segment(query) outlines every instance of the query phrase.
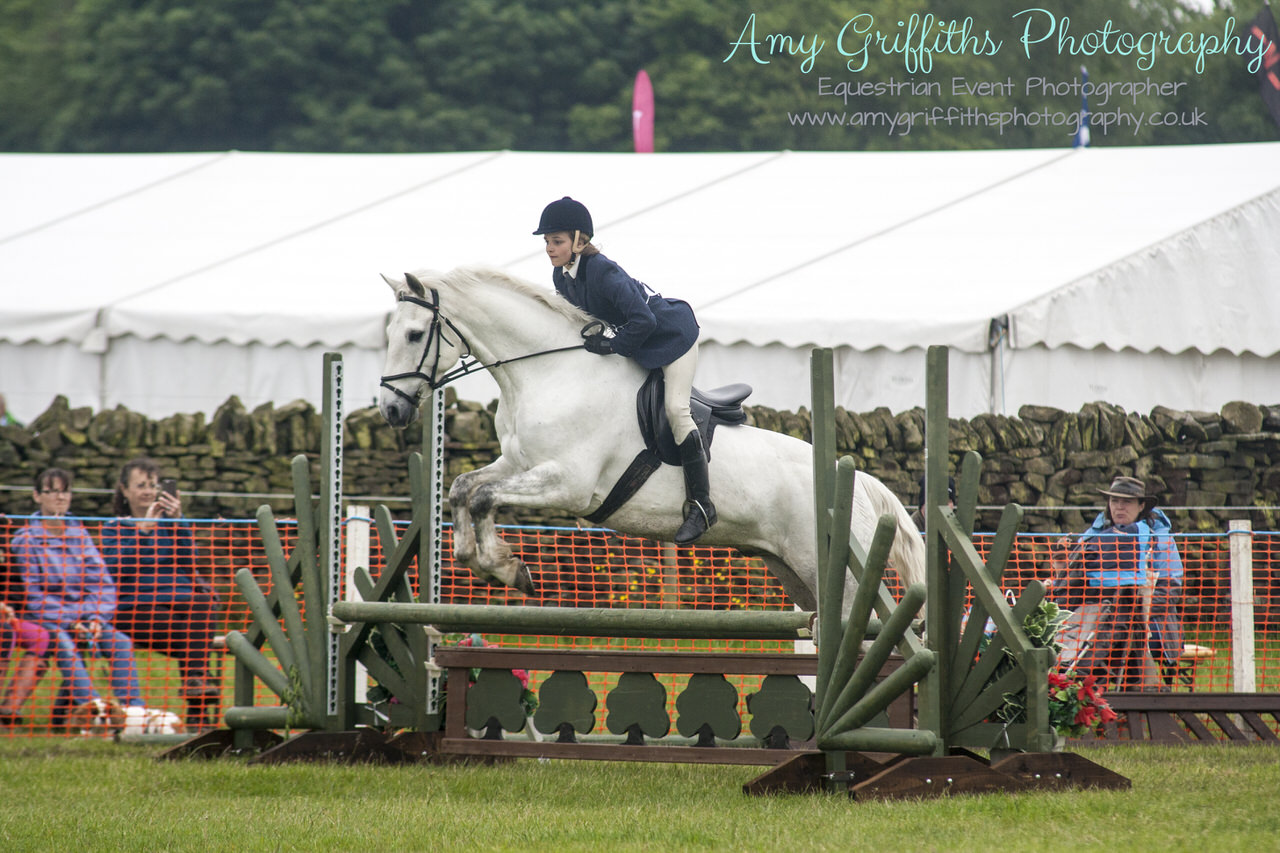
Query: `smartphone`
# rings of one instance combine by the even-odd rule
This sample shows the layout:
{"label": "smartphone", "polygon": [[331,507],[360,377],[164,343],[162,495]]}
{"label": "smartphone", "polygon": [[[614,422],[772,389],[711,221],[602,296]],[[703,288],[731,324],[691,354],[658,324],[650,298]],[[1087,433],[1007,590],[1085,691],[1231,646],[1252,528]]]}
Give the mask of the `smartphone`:
{"label": "smartphone", "polygon": [[159,481],[159,486],[162,491],[171,495],[177,496],[177,484],[175,479],[171,478],[164,478]]}

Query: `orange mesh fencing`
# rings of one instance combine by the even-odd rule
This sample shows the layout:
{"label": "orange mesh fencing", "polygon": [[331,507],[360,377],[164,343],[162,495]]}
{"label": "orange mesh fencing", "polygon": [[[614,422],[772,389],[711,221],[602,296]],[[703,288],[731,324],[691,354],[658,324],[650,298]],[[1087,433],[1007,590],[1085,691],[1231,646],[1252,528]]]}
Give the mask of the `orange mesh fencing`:
{"label": "orange mesh fencing", "polygon": [[[528,566],[541,595],[532,601],[511,590],[472,583],[470,572],[453,564],[451,529],[445,528],[442,597],[443,602],[611,608],[782,609],[791,608],[779,584],[758,559],[742,557],[735,549],[708,547],[679,548],[606,531],[565,528],[503,527],[501,533]],[[1186,572],[1180,607],[1186,651],[1164,681],[1174,690],[1233,691],[1230,561],[1228,534],[1220,534],[1175,536]],[[215,597],[213,636],[250,628],[249,611],[235,588],[234,573],[247,568],[264,589],[270,590],[270,570],[255,521],[193,518],[184,522],[194,538],[197,569]],[[169,711],[192,727],[218,723],[221,709],[231,704],[233,659],[215,643],[207,652],[207,676],[214,689],[194,703],[188,687],[193,678],[174,655],[135,640],[134,657],[145,706]],[[40,667],[29,695],[20,695],[33,665],[16,622],[0,619],[0,715],[0,737],[50,733],[62,676],[56,666]],[[1280,533],[1264,532],[1252,535],[1256,691],[1280,691]],[[487,643],[518,647],[759,651],[792,651],[795,644],[776,641],[660,641],[495,635],[484,637]],[[1030,534],[1017,537],[1003,586],[1017,591],[1030,580],[1049,578],[1058,535]],[[12,539],[29,519],[0,516],[0,600],[14,607],[20,620],[25,597],[18,562],[11,549]],[[97,693],[110,694],[106,662],[90,654],[84,660]],[[370,537],[370,564],[375,578],[386,561],[374,527]],[[296,523],[277,519],[286,555],[294,545]],[[107,519],[81,519],[94,542],[102,543]],[[118,564],[114,582],[127,587],[132,565]],[[277,705],[279,699],[259,684],[256,702]],[[757,688],[759,678],[736,683],[741,696]],[[978,534],[974,543],[984,556],[992,537]],[[76,721],[69,722],[69,733],[80,733]]]}
{"label": "orange mesh fencing", "polygon": [[[1169,660],[1151,651],[1150,632],[1147,627],[1159,610],[1161,588],[1151,577],[1139,590],[1137,602],[1131,613],[1134,638],[1128,650],[1138,674],[1130,676],[1133,689],[1165,689],[1231,693],[1237,689],[1233,664],[1231,570],[1229,533],[1215,534],[1185,534],[1173,536],[1184,570],[1182,585],[1173,606],[1182,631],[1180,651]],[[1255,690],[1250,692],[1280,692],[1280,532],[1254,532],[1252,539]],[[1027,534],[1017,536],[1001,586],[1010,597],[1032,580],[1049,581],[1065,555],[1061,534]],[[1114,638],[1105,622],[1098,631],[1085,624],[1085,652],[1079,658],[1086,663],[1088,648]],[[1125,657],[1125,649],[1109,642],[1102,664],[1115,673]],[[994,536],[975,533],[974,546],[985,559]],[[1061,665],[1073,663],[1070,646]],[[1095,600],[1086,596],[1083,604],[1096,604]],[[1063,597],[1050,591],[1049,598],[1059,600]],[[1112,680],[1110,689],[1121,687]]]}
{"label": "orange mesh fencing", "polygon": [[[133,642],[133,663],[146,715],[132,714],[125,718],[126,732],[147,730],[167,733],[215,725],[232,696],[232,660],[222,649],[221,637],[228,631],[249,629],[249,612],[234,586],[234,571],[246,567],[269,590],[269,568],[255,521],[183,520],[179,525],[190,534],[188,541],[175,534],[166,549],[111,547],[119,541],[114,519],[79,518],[106,567],[110,594],[119,602],[111,622]],[[106,733],[90,713],[77,714],[78,701],[61,696],[66,681],[52,654],[35,665],[28,645],[16,641],[15,622],[0,630],[0,709],[9,725],[0,729],[0,734]],[[22,557],[15,550],[14,538],[30,519],[0,516],[0,599],[14,608],[16,618],[29,627]],[[98,592],[102,584],[93,571],[61,575],[51,571],[40,554],[26,559],[42,593],[67,602]],[[111,661],[72,630],[78,656],[89,676],[91,696],[128,701],[114,694]],[[296,523],[285,521],[278,524],[286,552],[292,547]],[[259,684],[257,702],[276,705],[279,700]]]}

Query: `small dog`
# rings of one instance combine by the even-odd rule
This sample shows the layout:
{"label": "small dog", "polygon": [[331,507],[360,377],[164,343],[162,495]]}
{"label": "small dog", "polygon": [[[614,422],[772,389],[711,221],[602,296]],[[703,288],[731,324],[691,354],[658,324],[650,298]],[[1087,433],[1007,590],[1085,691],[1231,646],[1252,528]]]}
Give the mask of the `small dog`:
{"label": "small dog", "polygon": [[125,724],[125,712],[118,702],[110,699],[94,698],[82,704],[70,712],[67,719],[67,728],[73,732],[77,731],[83,736],[94,736],[105,737],[111,735]]}
{"label": "small dog", "polygon": [[126,735],[161,734],[176,734],[185,733],[186,729],[184,722],[178,715],[168,711],[137,706],[124,709],[123,726],[120,733]]}

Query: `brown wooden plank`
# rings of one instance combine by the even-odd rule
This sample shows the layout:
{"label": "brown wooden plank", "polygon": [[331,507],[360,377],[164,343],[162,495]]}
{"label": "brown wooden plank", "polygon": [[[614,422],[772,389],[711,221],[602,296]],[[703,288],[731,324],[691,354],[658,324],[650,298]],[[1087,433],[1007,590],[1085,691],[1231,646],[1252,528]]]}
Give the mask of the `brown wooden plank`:
{"label": "brown wooden plank", "polygon": [[1240,730],[1230,718],[1227,712],[1217,711],[1210,711],[1209,716],[1218,725],[1230,741],[1247,741],[1248,739],[1244,732]]}
{"label": "brown wooden plank", "polygon": [[803,752],[794,754],[790,759],[772,767],[742,786],[742,793],[754,795],[771,794],[803,794],[817,790],[822,786],[822,776],[827,770],[827,761],[821,752]]}
{"label": "brown wooden plank", "polygon": [[624,744],[534,742],[518,740],[493,740],[445,737],[440,744],[441,753],[447,755],[496,756],[534,758],[556,758],[578,760],[596,760],[773,766],[787,761],[796,755],[796,751],[758,748],[673,746],[663,745],[628,746]]}
{"label": "brown wooden plank", "polygon": [[1034,787],[1022,779],[993,769],[981,761],[965,755],[934,757],[913,757],[894,763],[871,778],[850,786],[850,798],[857,800],[915,798],[931,798],[963,793],[1010,792],[1030,790]]}
{"label": "brown wooden plank", "polygon": [[[172,760],[194,758],[208,759],[222,757],[235,749],[234,737],[235,733],[232,729],[219,728],[203,732],[161,753],[156,759],[161,760]],[[253,750],[262,751],[283,743],[284,738],[275,732],[268,730],[254,730],[253,735]]]}
{"label": "brown wooden plank", "polygon": [[1206,692],[1186,693],[1182,692],[1154,693],[1133,692],[1129,693],[1108,693],[1105,698],[1116,713],[1130,710],[1179,712],[1184,711],[1207,713],[1212,711],[1245,712],[1280,714],[1280,693],[1234,693]]}
{"label": "brown wooden plank", "polygon": [[1056,752],[1052,753],[1017,753],[990,764],[993,770],[1020,778],[1031,787],[1040,790],[1052,790],[1086,788],[1119,790],[1132,788],[1131,780],[1074,753]]}
{"label": "brown wooden plank", "polygon": [[743,785],[743,793],[751,795],[762,795],[778,793],[805,793],[819,790],[826,764],[824,754],[820,752],[804,752],[795,754],[788,760],[771,768]]}
{"label": "brown wooden plank", "polygon": [[386,734],[370,729],[336,732],[314,731],[302,732],[262,752],[250,760],[249,764],[279,764],[309,761],[356,763],[398,764],[415,760],[399,749],[387,745],[388,738]]}
{"label": "brown wooden plank", "polygon": [[[745,794],[760,795],[776,793],[802,793],[822,789],[826,772],[826,756],[818,750],[793,753],[795,757],[772,768],[744,785],[743,790]],[[886,765],[871,754],[856,752],[846,752],[844,756],[845,770],[855,780],[869,778],[883,770]]]}
{"label": "brown wooden plank", "polygon": [[445,732],[448,737],[464,737],[466,733],[465,717],[466,705],[466,695],[469,685],[469,667],[461,666],[449,668],[449,676],[446,688],[446,709]]}
{"label": "brown wooden plank", "polygon": [[1201,741],[1206,742],[1216,742],[1217,738],[1208,728],[1199,717],[1196,713],[1188,712],[1180,712],[1179,718],[1195,737]]}
{"label": "brown wooden plank", "polygon": [[1181,743],[1189,740],[1185,730],[1173,713],[1154,711],[1145,715],[1149,734],[1149,740],[1164,743]]}
{"label": "brown wooden plank", "polygon": [[[1275,732],[1260,715],[1249,712],[1241,712],[1240,716],[1250,727],[1255,733],[1261,741],[1272,742],[1280,742],[1280,737],[1277,737]],[[1280,720],[1280,717],[1275,718]]]}
{"label": "brown wooden plank", "polygon": [[[586,672],[611,672],[769,674],[812,675],[817,673],[817,655],[762,653],[715,653],[569,650],[482,648],[440,648],[435,651],[436,664],[446,667],[462,666],[467,667],[539,670],[574,670]],[[884,669],[890,673],[901,664],[901,658],[891,660]]]}

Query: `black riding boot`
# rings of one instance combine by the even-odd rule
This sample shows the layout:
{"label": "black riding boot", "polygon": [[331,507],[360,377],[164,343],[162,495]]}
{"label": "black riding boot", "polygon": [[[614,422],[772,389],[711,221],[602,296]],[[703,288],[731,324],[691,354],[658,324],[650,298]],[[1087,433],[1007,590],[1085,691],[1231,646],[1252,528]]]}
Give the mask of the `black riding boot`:
{"label": "black riding boot", "polygon": [[717,514],[710,497],[709,470],[707,459],[704,451],[700,432],[695,428],[679,446],[686,488],[686,496],[684,521],[674,538],[676,545],[687,545],[697,541],[717,520]]}

